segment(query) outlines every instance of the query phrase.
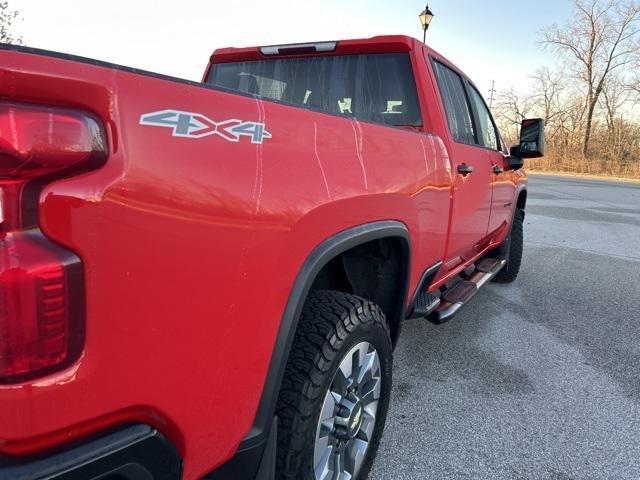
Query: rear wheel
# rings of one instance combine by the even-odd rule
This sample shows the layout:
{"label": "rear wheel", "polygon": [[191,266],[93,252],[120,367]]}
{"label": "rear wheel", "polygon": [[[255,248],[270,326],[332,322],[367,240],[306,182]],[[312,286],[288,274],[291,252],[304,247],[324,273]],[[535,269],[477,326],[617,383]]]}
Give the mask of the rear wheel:
{"label": "rear wheel", "polygon": [[352,295],[331,291],[317,291],[311,293],[305,304],[292,348],[279,398],[278,411],[280,422],[278,433],[277,470],[278,478],[311,480],[364,479],[371,468],[385,423],[391,388],[392,349],[389,330],[382,312],[374,303]]}
{"label": "rear wheel", "polygon": [[500,283],[509,283],[514,281],[517,277],[520,269],[523,251],[523,215],[520,209],[516,209],[514,216],[513,221],[509,235],[503,244],[497,249],[495,253],[502,258],[506,259],[506,264],[494,278],[493,281]]}

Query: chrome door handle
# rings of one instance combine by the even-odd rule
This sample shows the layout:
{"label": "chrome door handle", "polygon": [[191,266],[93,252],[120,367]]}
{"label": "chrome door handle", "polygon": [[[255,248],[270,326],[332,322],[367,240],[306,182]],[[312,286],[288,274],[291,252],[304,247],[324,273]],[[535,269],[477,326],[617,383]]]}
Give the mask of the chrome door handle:
{"label": "chrome door handle", "polygon": [[493,173],[498,174],[500,174],[504,172],[504,170],[501,166],[497,165],[494,165],[493,168]]}

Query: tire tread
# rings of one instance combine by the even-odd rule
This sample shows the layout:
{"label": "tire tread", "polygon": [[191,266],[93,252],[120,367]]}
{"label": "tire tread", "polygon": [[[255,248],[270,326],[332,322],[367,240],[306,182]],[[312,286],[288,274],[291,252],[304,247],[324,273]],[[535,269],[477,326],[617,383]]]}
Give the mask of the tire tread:
{"label": "tire tread", "polygon": [[512,283],[517,277],[520,269],[523,252],[523,217],[522,212],[518,209],[516,209],[510,233],[511,240],[506,264],[498,274],[494,277],[493,281],[497,283]]}
{"label": "tire tread", "polygon": [[[322,386],[330,372],[331,366],[343,344],[360,325],[375,324],[383,328],[390,343],[390,332],[383,313],[375,303],[357,296],[341,292],[320,290],[311,292],[305,303],[294,338],[280,391],[277,412],[280,421],[276,462],[277,478],[289,480],[307,478],[302,472],[312,470],[312,462],[302,453],[313,447],[309,443],[315,436],[314,406],[318,396],[322,394]],[[381,435],[377,435],[370,447],[375,454]],[[369,465],[363,465],[362,471],[367,473],[375,455],[370,455]]]}

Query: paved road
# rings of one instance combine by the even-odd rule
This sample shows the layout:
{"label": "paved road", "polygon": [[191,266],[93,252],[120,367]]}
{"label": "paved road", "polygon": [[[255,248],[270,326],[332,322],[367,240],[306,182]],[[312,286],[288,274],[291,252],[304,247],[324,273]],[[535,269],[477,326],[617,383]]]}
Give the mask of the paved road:
{"label": "paved road", "polygon": [[396,352],[392,404],[384,437],[370,479],[394,479],[640,479],[640,184],[542,176],[531,176],[525,226],[525,253],[519,278],[511,285],[490,284],[450,323],[438,327],[423,321],[407,322]]}

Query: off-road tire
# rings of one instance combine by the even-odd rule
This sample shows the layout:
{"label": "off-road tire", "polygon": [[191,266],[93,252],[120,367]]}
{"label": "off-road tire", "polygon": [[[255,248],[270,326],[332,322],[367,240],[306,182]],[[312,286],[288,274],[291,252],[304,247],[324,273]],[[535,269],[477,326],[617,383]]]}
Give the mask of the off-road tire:
{"label": "off-road tire", "polygon": [[[493,281],[499,283],[512,283],[517,277],[520,269],[523,251],[523,213],[518,209],[516,209],[509,235],[509,241],[504,243],[504,247],[499,248],[496,252],[508,261],[506,264],[494,278]],[[499,249],[503,248],[503,252]]]}
{"label": "off-road tire", "polygon": [[313,291],[306,300],[296,332],[284,376],[277,407],[279,421],[276,468],[276,478],[281,479],[311,480],[315,478],[313,461],[316,429],[324,397],[343,357],[356,344],[365,341],[374,346],[380,358],[382,384],[374,433],[356,480],[361,480],[367,477],[377,451],[384,426],[390,398],[392,374],[392,348],[389,329],[382,311],[375,303],[356,296],[335,291]]}

